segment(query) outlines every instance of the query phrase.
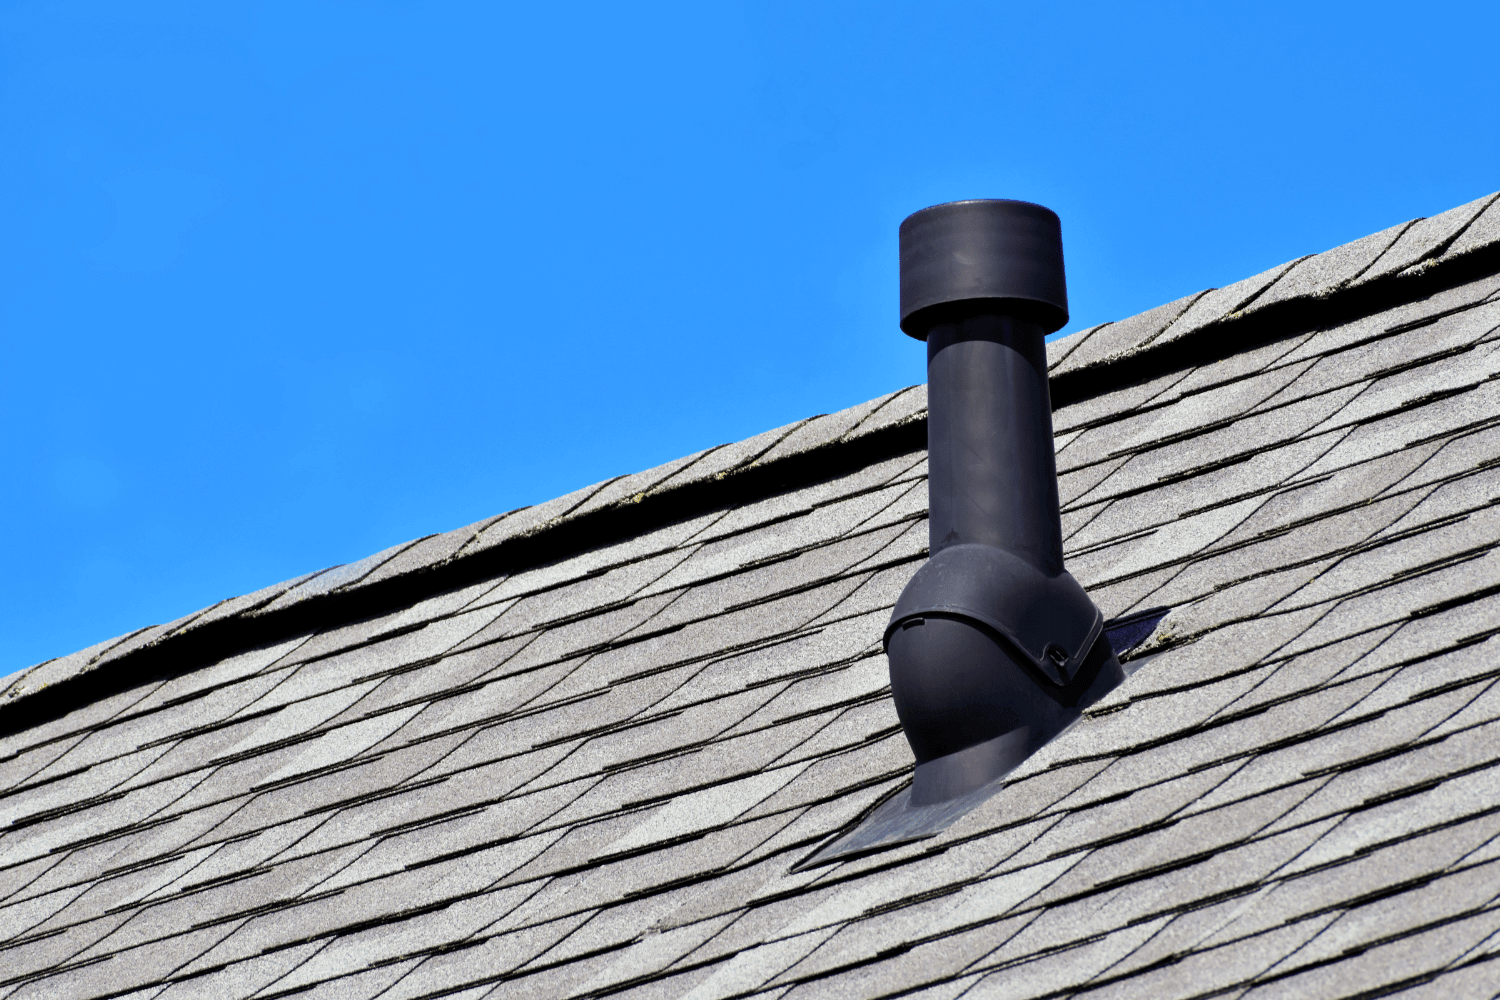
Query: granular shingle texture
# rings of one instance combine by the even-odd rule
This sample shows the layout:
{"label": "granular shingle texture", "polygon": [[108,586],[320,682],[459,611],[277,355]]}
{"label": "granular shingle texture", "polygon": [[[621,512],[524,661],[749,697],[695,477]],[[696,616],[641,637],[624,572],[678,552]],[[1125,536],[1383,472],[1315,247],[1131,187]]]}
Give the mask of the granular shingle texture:
{"label": "granular shingle texture", "polygon": [[879,637],[897,594],[926,557],[925,391],[917,387],[290,582],[31,669],[0,700],[0,998],[423,997],[833,998],[1494,996],[1500,989],[1500,233],[1492,197],[1049,346],[1068,565],[1110,617],[1168,606],[1126,683],[1010,776],[1004,789],[933,838],[807,870],[793,868],[909,781],[912,760],[893,710]]}

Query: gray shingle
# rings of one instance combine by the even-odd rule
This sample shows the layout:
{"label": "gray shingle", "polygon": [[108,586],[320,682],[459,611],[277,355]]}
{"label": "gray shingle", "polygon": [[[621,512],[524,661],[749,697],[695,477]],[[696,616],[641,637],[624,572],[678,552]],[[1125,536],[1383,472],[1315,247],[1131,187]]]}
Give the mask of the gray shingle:
{"label": "gray shingle", "polygon": [[1353,283],[1357,285],[1389,276],[1416,265],[1429,258],[1438,256],[1461,233],[1497,198],[1497,194],[1490,194],[1427,219],[1420,220],[1403,234],[1369,270]]}
{"label": "gray shingle", "polygon": [[[1111,418],[1136,411],[1158,398],[1170,396],[1172,389],[1193,374],[1193,369],[1172,372],[1143,382],[1118,388],[1068,404],[1053,412],[1053,425],[1055,434],[1060,435],[1095,426],[1105,426]],[[1061,458],[1059,463],[1066,464]]]}
{"label": "gray shingle", "polygon": [[1493,202],[1447,247],[1442,258],[1444,262],[1493,245],[1500,236],[1500,209]]}
{"label": "gray shingle", "polygon": [[[1413,980],[1442,969],[1465,951],[1500,927],[1500,910],[1492,910],[1375,948],[1362,951],[1356,958],[1319,967],[1269,983],[1244,995],[1255,1000],[1268,1000],[1272,997],[1298,997],[1328,994],[1330,990],[1351,991],[1350,995]],[[1287,965],[1293,967],[1306,959],[1299,952]],[[1315,938],[1307,951],[1309,960],[1317,953]]]}
{"label": "gray shingle", "polygon": [[1089,1000],[1149,996],[1188,996],[1211,995],[1217,992],[1230,992],[1257,977],[1287,956],[1294,953],[1336,918],[1330,914],[1289,925],[1237,943],[1233,946],[1193,952],[1170,964],[1145,967],[1135,974],[1109,982],[1084,994]]}
{"label": "gray shingle", "polygon": [[844,441],[854,441],[873,433],[890,428],[902,426],[926,417],[927,405],[927,388],[924,383],[895,392],[886,402],[863,420],[845,435]]}
{"label": "gray shingle", "polygon": [[1259,274],[1219,289],[1212,290],[1199,299],[1162,333],[1157,338],[1157,343],[1163,345],[1195,334],[1203,328],[1233,318],[1285,274],[1308,258],[1298,258],[1267,270]]}
{"label": "gray shingle", "polygon": [[1106,324],[1102,324],[1063,336],[1050,339],[1046,342],[1047,356],[1047,366],[1050,372],[1073,351],[1077,349],[1087,338]]}
{"label": "gray shingle", "polygon": [[1069,352],[1055,366],[1049,362],[1049,374],[1054,377],[1080,369],[1104,364],[1144,348],[1207,292],[1197,292],[1125,320],[1096,328],[1087,340]]}
{"label": "gray shingle", "polygon": [[1243,308],[1247,312],[1254,312],[1276,303],[1301,298],[1325,298],[1364,273],[1415,222],[1407,222],[1303,260],[1279,279],[1266,291]]}

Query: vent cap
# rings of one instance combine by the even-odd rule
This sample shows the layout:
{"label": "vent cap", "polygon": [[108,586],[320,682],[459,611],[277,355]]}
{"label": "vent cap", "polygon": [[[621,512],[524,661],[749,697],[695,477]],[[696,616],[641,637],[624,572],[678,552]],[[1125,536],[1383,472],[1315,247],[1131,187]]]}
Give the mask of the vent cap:
{"label": "vent cap", "polygon": [[973,314],[976,300],[1003,300],[1006,305],[987,310],[1038,322],[1047,334],[1062,328],[1068,320],[1060,219],[1044,206],[1017,200],[977,199],[941,204],[920,210],[903,220],[899,230],[901,329],[916,339],[926,339],[928,329],[954,304],[967,303],[961,310]]}

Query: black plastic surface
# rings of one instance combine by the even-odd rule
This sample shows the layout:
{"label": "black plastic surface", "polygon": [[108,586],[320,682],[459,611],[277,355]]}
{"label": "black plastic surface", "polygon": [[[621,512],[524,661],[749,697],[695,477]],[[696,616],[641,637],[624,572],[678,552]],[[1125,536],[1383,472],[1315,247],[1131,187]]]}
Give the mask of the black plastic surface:
{"label": "black plastic surface", "polygon": [[1064,567],[1044,335],[1067,320],[1059,222],[1051,211],[1022,202],[975,201],[936,206],[910,216],[902,225],[902,312],[905,331],[928,342],[929,560],[902,591],[885,632],[894,702],[918,763],[909,804],[918,809],[965,797],[1004,776],[1078,717],[1082,709],[1123,681],[1125,675],[1106,636],[1100,611]]}
{"label": "black plastic surface", "polygon": [[981,623],[1007,640],[1007,646],[1051,685],[1064,687],[1073,680],[1102,629],[1102,614],[1073,577],[1065,571],[1050,576],[1008,550],[991,545],[966,544],[946,547],[931,557],[906,586],[898,600],[884,638],[888,647],[902,622],[935,615],[964,617]]}
{"label": "black plastic surface", "polygon": [[1034,320],[1050,333],[1067,324],[1068,316],[1060,221],[1055,213],[1039,205],[1014,200],[983,199],[946,203],[921,210],[906,218],[900,226],[901,328],[911,336],[924,340],[930,327],[958,304],[962,313],[992,312]]}

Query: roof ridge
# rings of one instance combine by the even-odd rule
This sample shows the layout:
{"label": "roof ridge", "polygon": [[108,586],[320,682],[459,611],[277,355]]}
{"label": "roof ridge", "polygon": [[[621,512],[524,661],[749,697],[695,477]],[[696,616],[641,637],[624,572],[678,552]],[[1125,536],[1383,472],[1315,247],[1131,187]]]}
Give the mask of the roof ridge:
{"label": "roof ridge", "polygon": [[[836,413],[799,421],[738,443],[719,446],[641,473],[610,479],[548,502],[391,548],[359,562],[302,576],[159,625],[24,670],[0,693],[0,737],[25,730],[150,680],[176,676],[237,652],[278,642],[323,627],[367,619],[490,578],[545,564],[698,517],[846,475],[872,463],[925,448],[925,393],[913,386]],[[331,577],[342,578],[338,586],[321,584]]]}
{"label": "roof ridge", "polygon": [[[239,651],[272,643],[324,626],[358,621],[488,578],[536,566],[707,514],[828,480],[886,458],[925,447],[926,387],[916,385],[835,413],[795,422],[737,443],[717,446],[633,475],[616,477],[546,502],[386,549],[363,560],[300,577],[24,670],[0,692],[0,735],[13,734],[154,678],[175,676]],[[1317,255],[1296,259],[1224,288],[1200,291],[1135,316],[1097,326],[1047,345],[1053,409],[1172,371],[1229,357],[1246,349],[1415,300],[1500,270],[1500,191],[1427,219],[1409,221]]]}
{"label": "roof ridge", "polygon": [[1126,319],[1098,326],[1048,344],[1049,371],[1054,409],[1170,371],[1226,358],[1255,346],[1335,323],[1348,321],[1430,295],[1500,269],[1500,192],[1495,192],[1432,217],[1408,221],[1316,255],[1298,258],[1221,289],[1208,289]]}

